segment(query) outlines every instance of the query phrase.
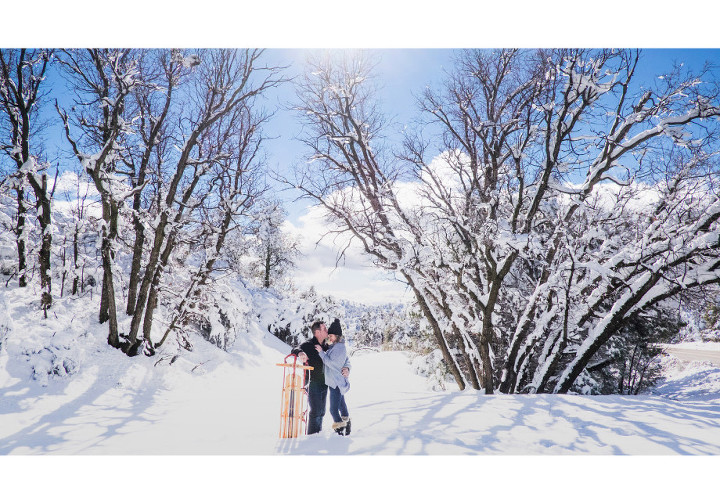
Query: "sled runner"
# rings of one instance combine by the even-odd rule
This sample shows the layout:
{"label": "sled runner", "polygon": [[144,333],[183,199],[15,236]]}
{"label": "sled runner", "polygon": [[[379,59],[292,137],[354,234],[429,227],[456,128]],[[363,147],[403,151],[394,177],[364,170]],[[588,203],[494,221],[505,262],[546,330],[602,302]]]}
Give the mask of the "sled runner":
{"label": "sled runner", "polygon": [[[297,438],[301,433],[305,434],[307,430],[307,411],[305,398],[307,394],[305,387],[305,371],[315,369],[311,366],[297,365],[297,355],[290,354],[285,358],[284,363],[275,364],[284,368],[283,373],[283,382],[281,409],[280,438]],[[289,358],[293,358],[292,364],[287,362]]]}

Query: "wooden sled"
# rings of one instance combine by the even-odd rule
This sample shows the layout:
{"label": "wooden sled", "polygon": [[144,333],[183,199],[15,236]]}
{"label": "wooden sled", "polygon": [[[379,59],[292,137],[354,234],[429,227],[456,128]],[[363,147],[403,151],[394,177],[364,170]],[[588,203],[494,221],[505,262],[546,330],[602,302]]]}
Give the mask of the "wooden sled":
{"label": "wooden sled", "polygon": [[[301,433],[306,435],[307,429],[307,412],[306,401],[307,391],[305,388],[305,371],[315,369],[310,366],[298,365],[296,355],[291,354],[285,357],[284,363],[278,363],[277,366],[283,367],[283,383],[281,407],[281,416],[279,438],[297,438]],[[292,363],[288,363],[289,358],[293,358]]]}

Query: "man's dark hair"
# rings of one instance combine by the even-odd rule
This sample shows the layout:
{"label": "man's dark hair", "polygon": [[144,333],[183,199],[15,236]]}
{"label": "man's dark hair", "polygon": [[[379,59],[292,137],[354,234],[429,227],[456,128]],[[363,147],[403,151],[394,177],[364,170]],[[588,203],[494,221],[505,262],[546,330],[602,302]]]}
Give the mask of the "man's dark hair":
{"label": "man's dark hair", "polygon": [[311,327],[311,332],[314,337],[316,331],[320,329],[320,326],[324,324],[324,321],[318,320],[313,323]]}

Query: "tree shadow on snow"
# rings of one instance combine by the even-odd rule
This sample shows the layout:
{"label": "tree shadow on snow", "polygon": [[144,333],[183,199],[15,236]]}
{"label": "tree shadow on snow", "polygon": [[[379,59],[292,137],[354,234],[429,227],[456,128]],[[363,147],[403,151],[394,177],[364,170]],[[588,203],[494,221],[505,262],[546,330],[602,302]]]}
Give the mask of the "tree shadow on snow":
{"label": "tree shadow on snow", "polygon": [[576,454],[610,455],[639,454],[720,454],[720,405],[697,402],[680,403],[664,399],[641,397],[516,396],[490,396],[466,392],[423,396],[421,400],[412,398],[366,404],[360,407],[387,411],[363,427],[369,442],[349,444],[349,453],[360,455],[444,455],[483,454],[487,455]]}
{"label": "tree shadow on snow", "polygon": [[[23,454],[79,453],[101,445],[110,438],[124,435],[121,431],[131,423],[136,427],[154,422],[147,410],[153,403],[153,396],[158,390],[152,386],[138,390],[121,389],[116,385],[111,385],[96,379],[87,389],[72,399],[64,401],[65,389],[69,388],[70,383],[53,383],[39,391],[32,390],[41,386],[35,383],[26,383],[12,389],[27,389],[27,393],[3,397],[0,412],[21,414],[29,407],[24,405],[27,395],[31,400],[36,397],[38,401],[47,401],[48,411],[35,419],[31,423],[0,439],[0,454],[10,454],[16,451]],[[114,391],[119,397],[121,404],[96,404],[101,398],[106,401],[115,394],[107,394]]]}

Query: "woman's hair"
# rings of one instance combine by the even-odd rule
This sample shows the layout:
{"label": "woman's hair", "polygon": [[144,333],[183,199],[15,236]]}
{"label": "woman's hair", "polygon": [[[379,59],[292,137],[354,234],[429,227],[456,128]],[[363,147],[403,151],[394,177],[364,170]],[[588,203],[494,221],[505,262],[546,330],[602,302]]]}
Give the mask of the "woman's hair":
{"label": "woman's hair", "polygon": [[334,334],[335,338],[336,338],[335,343],[342,342],[344,339],[344,337],[340,334],[341,335]]}

